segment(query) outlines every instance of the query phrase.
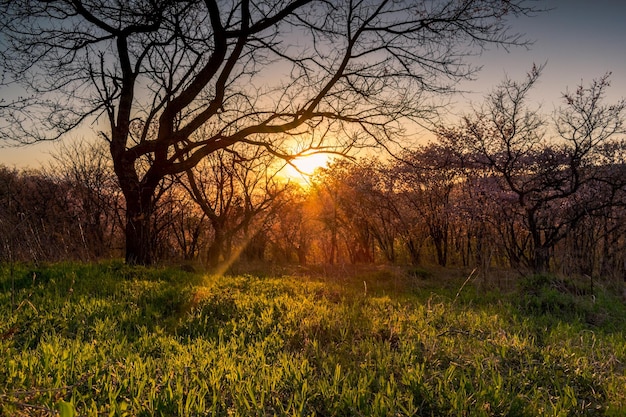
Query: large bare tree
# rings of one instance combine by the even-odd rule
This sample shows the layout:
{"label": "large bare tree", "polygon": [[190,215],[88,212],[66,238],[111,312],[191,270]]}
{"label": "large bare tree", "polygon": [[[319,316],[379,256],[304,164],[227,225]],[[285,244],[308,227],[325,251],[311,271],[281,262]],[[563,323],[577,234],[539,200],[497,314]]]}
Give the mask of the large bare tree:
{"label": "large bare tree", "polygon": [[432,96],[453,90],[456,82],[475,73],[465,58],[489,44],[514,45],[525,43],[519,36],[508,32],[507,18],[536,11],[526,0],[217,0],[0,0],[0,65],[3,71],[3,96],[0,138],[23,143],[56,139],[78,128],[93,128],[108,142],[115,171],[126,201],[126,261],[133,263],[150,264],[150,226],[155,190],[162,178],[190,170],[208,154],[240,142],[262,147],[289,160],[296,152],[329,149],[341,153],[351,146],[380,143],[399,136],[408,122],[418,122],[430,113]]}

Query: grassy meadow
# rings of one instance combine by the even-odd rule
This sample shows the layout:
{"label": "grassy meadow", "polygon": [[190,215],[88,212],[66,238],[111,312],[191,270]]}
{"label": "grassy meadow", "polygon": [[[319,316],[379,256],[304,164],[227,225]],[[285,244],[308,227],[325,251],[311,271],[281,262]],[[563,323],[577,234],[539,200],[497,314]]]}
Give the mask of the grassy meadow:
{"label": "grassy meadow", "polygon": [[597,283],[592,295],[585,283],[544,276],[521,278],[513,291],[488,290],[464,272],[374,270],[343,274],[209,276],[177,269],[131,267],[115,262],[96,264],[57,264],[43,267],[5,266],[0,271],[0,415],[13,416],[432,416],[626,416],[626,304]]}

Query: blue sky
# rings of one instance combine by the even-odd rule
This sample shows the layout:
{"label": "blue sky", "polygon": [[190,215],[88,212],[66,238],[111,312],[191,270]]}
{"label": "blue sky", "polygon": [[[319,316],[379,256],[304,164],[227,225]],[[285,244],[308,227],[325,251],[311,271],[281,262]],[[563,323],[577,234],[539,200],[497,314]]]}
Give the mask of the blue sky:
{"label": "blue sky", "polygon": [[626,95],[626,23],[626,0],[545,0],[540,3],[551,10],[530,18],[522,18],[511,22],[513,31],[525,33],[527,38],[534,42],[530,49],[516,48],[507,53],[501,48],[486,52],[476,61],[484,67],[476,82],[463,84],[476,92],[466,97],[479,102],[480,98],[507,75],[514,79],[522,79],[534,63],[539,65],[546,62],[546,67],[532,98],[543,103],[544,109],[549,111],[559,103],[561,94],[568,87],[574,90],[582,81],[585,85],[611,71],[611,86],[607,99],[616,100]]}
{"label": "blue sky", "polygon": [[[615,101],[626,95],[626,0],[542,0],[540,4],[553,10],[531,18],[522,18],[511,22],[513,31],[523,33],[535,43],[529,49],[515,48],[507,52],[501,48],[491,49],[475,59],[483,68],[475,82],[463,83],[462,87],[473,92],[454,99],[462,107],[469,101],[480,102],[483,96],[507,75],[514,79],[521,79],[534,63],[547,64],[539,83],[531,98],[540,103],[545,111],[549,112],[560,104],[561,93],[568,87],[573,90],[582,81],[585,85],[611,70],[611,87],[606,100]],[[50,144],[39,144],[23,148],[0,148],[0,163],[10,167],[36,167],[50,158],[48,154],[54,147]]]}

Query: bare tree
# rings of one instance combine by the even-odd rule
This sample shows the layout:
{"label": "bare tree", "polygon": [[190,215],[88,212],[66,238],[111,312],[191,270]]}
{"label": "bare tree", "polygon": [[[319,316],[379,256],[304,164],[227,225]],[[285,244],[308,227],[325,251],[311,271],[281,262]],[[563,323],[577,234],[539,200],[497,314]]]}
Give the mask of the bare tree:
{"label": "bare tree", "polygon": [[457,147],[465,160],[475,167],[491,170],[499,190],[506,194],[511,217],[517,216],[522,221],[529,236],[531,250],[527,257],[528,264],[536,272],[546,271],[550,264],[550,254],[556,243],[563,239],[578,222],[593,211],[601,209],[613,203],[592,192],[611,179],[603,174],[606,170],[598,165],[603,147],[615,140],[624,132],[624,116],[626,112],[626,101],[622,100],[609,106],[603,102],[606,89],[609,85],[607,75],[591,83],[589,87],[579,86],[574,93],[563,94],[564,104],[555,114],[554,121],[557,140],[550,140],[546,132],[547,122],[537,109],[531,109],[527,104],[527,95],[538,79],[542,68],[533,67],[526,80],[518,82],[507,79],[489,95],[484,106],[476,111],[475,115],[465,118],[460,128],[441,129],[440,138],[451,147]]}
{"label": "bare tree", "polygon": [[85,232],[78,218],[81,211],[77,204],[73,184],[62,178],[55,177],[43,171],[12,171],[0,166],[0,231],[1,237],[0,259],[11,261],[55,261],[63,259],[84,259],[88,256],[89,250],[85,237]]}
{"label": "bare tree", "polygon": [[111,1],[102,0],[0,0],[0,65],[5,74],[0,138],[24,143],[57,138],[90,122],[109,145],[113,166],[126,201],[126,262],[147,264],[152,261],[150,246],[155,193],[163,178],[190,170],[209,154],[239,142],[260,146],[288,160],[294,157],[292,141],[301,140],[300,151],[325,150],[343,152],[351,146],[385,142],[401,133],[406,122],[423,120],[432,109],[431,96],[451,91],[458,80],[471,77],[475,70],[464,58],[491,43],[507,46],[525,43],[518,35],[509,35],[506,18],[536,11],[526,0],[356,0],[337,2],[325,0],[271,0],[267,1],[167,0]]}
{"label": "bare tree", "polygon": [[255,219],[268,214],[273,203],[286,187],[276,180],[276,170],[271,168],[276,159],[263,148],[246,146],[238,146],[228,152],[221,150],[214,152],[195,168],[187,171],[185,179],[180,182],[187,190],[190,196],[208,218],[213,229],[213,240],[207,251],[207,262],[210,267],[217,267],[222,256],[225,261],[230,261],[233,239],[240,231],[244,236],[244,246],[249,247],[257,231],[252,227]]}
{"label": "bare tree", "polygon": [[[121,248],[119,238],[123,229],[122,200],[113,170],[105,148],[101,142],[95,144],[79,141],[75,142],[61,144],[53,154],[53,160],[47,169],[52,177],[57,177],[67,183],[71,188],[72,207],[76,218],[75,228],[79,228],[82,235],[88,244],[90,258],[94,260],[114,254],[113,248]],[[114,255],[119,256],[119,252]]]}
{"label": "bare tree", "polygon": [[177,187],[176,191],[184,196],[179,198],[171,208],[171,214],[173,218],[169,232],[170,238],[172,242],[179,250],[183,260],[188,261],[201,257],[201,253],[211,234],[210,225],[207,221],[206,215],[188,195],[187,191],[181,187]]}

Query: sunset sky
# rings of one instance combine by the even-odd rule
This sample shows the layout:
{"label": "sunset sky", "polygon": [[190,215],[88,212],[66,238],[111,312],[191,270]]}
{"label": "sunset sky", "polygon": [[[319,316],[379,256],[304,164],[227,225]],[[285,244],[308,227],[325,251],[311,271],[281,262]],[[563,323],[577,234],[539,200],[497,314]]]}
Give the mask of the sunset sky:
{"label": "sunset sky", "polygon": [[[475,82],[462,84],[462,88],[474,91],[454,99],[461,109],[469,101],[477,101],[507,75],[514,79],[521,79],[533,64],[547,64],[536,90],[531,97],[541,103],[547,112],[558,106],[561,94],[568,87],[573,90],[581,81],[586,84],[608,72],[612,72],[609,100],[614,101],[626,95],[626,26],[623,21],[626,15],[626,1],[604,0],[546,0],[540,3],[553,10],[531,18],[524,18],[511,22],[514,32],[525,33],[534,43],[528,51],[517,47],[507,52],[501,48],[488,51],[475,61],[484,67]],[[55,147],[50,144],[39,144],[23,148],[0,148],[0,163],[10,167],[36,167],[49,159],[48,153]]]}

